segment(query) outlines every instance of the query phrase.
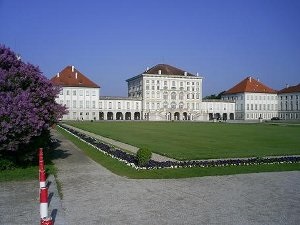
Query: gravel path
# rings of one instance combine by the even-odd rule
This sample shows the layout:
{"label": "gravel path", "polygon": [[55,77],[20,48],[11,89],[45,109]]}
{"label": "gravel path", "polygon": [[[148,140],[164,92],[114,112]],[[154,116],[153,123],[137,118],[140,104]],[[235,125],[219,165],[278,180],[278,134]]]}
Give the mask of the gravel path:
{"label": "gravel path", "polygon": [[62,183],[63,197],[62,203],[68,224],[86,225],[111,224],[136,224],[140,225],[147,224],[245,224],[299,224],[300,218],[300,172],[265,173],[227,176],[161,180],[135,180],[115,175],[85,156],[78,148],[55,131],[53,131],[53,136],[60,140],[60,145],[57,149],[57,157],[55,163],[59,170],[58,179]]}

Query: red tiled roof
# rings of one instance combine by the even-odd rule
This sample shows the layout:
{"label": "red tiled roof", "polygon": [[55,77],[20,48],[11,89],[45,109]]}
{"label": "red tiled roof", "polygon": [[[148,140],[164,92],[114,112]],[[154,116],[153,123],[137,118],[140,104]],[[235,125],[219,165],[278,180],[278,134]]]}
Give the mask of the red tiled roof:
{"label": "red tiled roof", "polygon": [[247,77],[239,83],[237,84],[233,87],[225,92],[224,94],[232,94],[248,92],[253,93],[277,93],[276,91],[268,87],[267,86],[251,77]]}
{"label": "red tiled roof", "polygon": [[283,89],[278,92],[278,94],[287,93],[291,93],[300,92],[300,82],[299,84],[295,86],[291,86]]}
{"label": "red tiled roof", "polygon": [[60,72],[56,75],[51,78],[51,82],[54,84],[58,86],[69,87],[82,87],[99,88],[99,86],[95,83],[88,79],[88,78],[75,68],[73,66],[74,70],[72,72],[72,66],[67,66]]}
{"label": "red tiled roof", "polygon": [[[160,70],[162,75],[173,75],[184,76],[186,71],[184,71],[175,67],[165,64],[159,64],[153,67],[148,70],[144,71],[143,74],[159,74],[159,70]],[[186,76],[196,76],[192,74],[187,72]]]}

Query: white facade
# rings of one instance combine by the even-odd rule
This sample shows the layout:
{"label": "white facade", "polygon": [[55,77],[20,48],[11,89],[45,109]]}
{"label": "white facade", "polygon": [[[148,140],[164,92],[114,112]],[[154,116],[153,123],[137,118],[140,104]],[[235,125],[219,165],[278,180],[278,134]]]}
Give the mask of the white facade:
{"label": "white facade", "polygon": [[298,92],[284,93],[280,93],[278,96],[278,100],[279,104],[278,107],[279,115],[280,119],[290,120],[290,119],[294,120],[295,119],[299,120],[300,118],[300,92],[296,91]]}
{"label": "white facade", "polygon": [[142,100],[123,97],[109,97],[101,96],[99,102],[99,119],[102,120],[141,120],[142,102]]}
{"label": "white facade", "polygon": [[142,115],[144,120],[202,120],[206,117],[201,110],[202,94],[202,77],[196,76],[187,76],[187,73],[182,73],[182,75],[176,75],[162,74],[160,70],[157,74],[150,74],[144,73],[135,77],[128,79],[128,96],[132,98],[142,98]]}
{"label": "white facade", "polygon": [[144,120],[159,121],[182,120],[207,121],[215,117],[227,119],[234,119],[234,103],[226,101],[209,101],[202,102],[202,77],[185,72],[169,65],[160,64],[139,75],[128,79],[128,97],[110,97],[100,96],[100,87],[91,81],[72,66],[68,66],[54,77],[51,79],[53,83],[63,88],[56,101],[61,104],[66,106],[68,110],[68,114],[63,116],[62,120]]}
{"label": "white facade", "polygon": [[56,101],[61,104],[66,106],[69,112],[68,114],[63,116],[62,120],[99,120],[99,102],[100,88],[75,87],[63,87]]}
{"label": "white facade", "polygon": [[209,120],[234,120],[235,118],[235,105],[236,105],[234,101],[218,100],[203,100],[202,105],[202,111],[206,113],[208,116]]}
{"label": "white facade", "polygon": [[236,119],[241,120],[253,120],[264,119],[268,120],[274,117],[278,117],[278,103],[277,94],[269,93],[250,93],[244,92],[246,93],[239,93],[228,95],[222,97],[223,100],[231,100],[235,102],[235,111]]}

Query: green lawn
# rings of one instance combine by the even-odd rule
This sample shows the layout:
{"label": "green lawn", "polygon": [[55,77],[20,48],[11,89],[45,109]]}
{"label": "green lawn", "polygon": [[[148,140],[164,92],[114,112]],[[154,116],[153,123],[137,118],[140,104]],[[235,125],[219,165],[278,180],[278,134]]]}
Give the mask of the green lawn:
{"label": "green lawn", "polygon": [[154,152],[181,160],[219,158],[244,157],[271,156],[272,155],[300,155],[300,125],[270,124],[241,124],[219,123],[157,122],[68,122],[68,124],[87,130],[94,133],[130,144],[139,147],[145,147]]}
{"label": "green lawn", "polygon": [[98,151],[94,148],[58,127],[57,130],[74,143],[78,147],[88,156],[95,161],[105,167],[109,170],[118,175],[125,177],[137,179],[168,179],[194,177],[208,176],[223,175],[238,174],[249,173],[268,172],[283,171],[293,171],[300,170],[300,163],[288,164],[280,164],[260,165],[238,166],[214,167],[202,168],[198,167],[188,168],[166,169],[144,170],[137,170],[113,158]]}

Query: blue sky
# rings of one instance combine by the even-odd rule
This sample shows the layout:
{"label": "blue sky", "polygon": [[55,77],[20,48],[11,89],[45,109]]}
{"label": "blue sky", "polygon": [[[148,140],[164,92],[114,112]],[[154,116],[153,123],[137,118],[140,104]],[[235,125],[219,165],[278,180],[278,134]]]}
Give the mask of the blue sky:
{"label": "blue sky", "polygon": [[4,44],[21,55],[23,60],[39,66],[48,79],[68,65],[73,65],[79,70],[101,86],[101,95],[126,96],[127,92],[126,79],[142,72],[148,67],[161,63],[172,65],[192,73],[198,73],[204,77],[203,86],[203,92],[204,96],[227,90],[247,76],[258,77],[263,83],[277,90],[282,89],[286,84],[297,85],[300,81],[300,0],[212,0],[208,1],[196,0],[137,0],[81,1],[53,0],[49,1],[31,0],[22,1],[18,0],[0,0],[0,43]]}

